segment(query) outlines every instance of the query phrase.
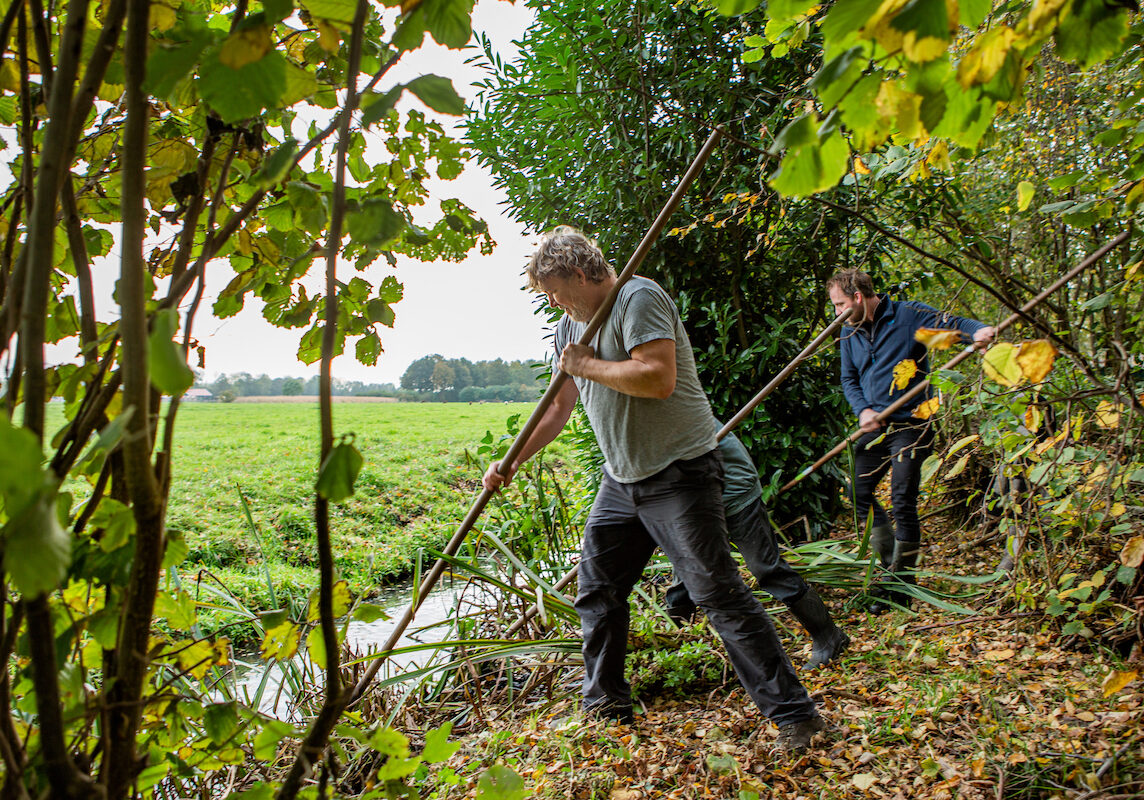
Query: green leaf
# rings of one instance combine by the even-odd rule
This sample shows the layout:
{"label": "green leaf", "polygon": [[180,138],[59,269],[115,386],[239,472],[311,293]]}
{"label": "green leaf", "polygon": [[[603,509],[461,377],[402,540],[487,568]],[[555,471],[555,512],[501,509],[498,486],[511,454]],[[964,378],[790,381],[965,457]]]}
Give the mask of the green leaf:
{"label": "green leaf", "polygon": [[1029,181],[1022,181],[1017,185],[1018,211],[1025,211],[1029,206],[1035,194],[1035,185]]}
{"label": "green leaf", "polygon": [[347,214],[347,230],[354,241],[364,244],[379,247],[390,241],[399,234],[406,224],[404,218],[394,210],[392,204],[384,198],[374,197],[363,201],[357,209]]}
{"label": "green leaf", "polygon": [[494,765],[478,777],[476,796],[478,800],[524,800],[526,793],[523,779],[510,768],[500,765]]}
{"label": "green leaf", "polygon": [[447,722],[440,727],[429,731],[425,736],[425,744],[421,755],[423,760],[428,763],[436,763],[446,761],[460,748],[461,743],[449,743],[448,738],[452,728],[452,722]]}
{"label": "green leaf", "polygon": [[16,588],[27,598],[32,598],[53,590],[63,581],[71,562],[71,539],[61,526],[56,504],[57,488],[53,481],[45,481],[38,494],[17,513],[11,517],[0,533],[4,543],[4,567]]}
{"label": "green leaf", "polygon": [[1105,60],[1118,52],[1128,32],[1129,12],[1125,6],[1100,0],[1074,0],[1061,15],[1059,24],[1054,33],[1057,56],[1065,60],[1073,61],[1086,68]]}
{"label": "green leaf", "polygon": [[389,303],[380,299],[373,299],[368,302],[366,306],[366,317],[369,322],[377,324],[382,324],[388,327],[393,327],[395,319],[395,313]]}
{"label": "green leaf", "polygon": [[251,181],[258,189],[265,190],[272,188],[286,178],[294,164],[298,148],[298,142],[292,138],[287,138],[283,143],[264,158],[258,171],[251,177]]}
{"label": "green leaf", "polygon": [[403,17],[391,41],[392,46],[399,51],[408,51],[418,49],[423,42],[426,31],[426,21],[424,9],[419,5],[411,12]]}
{"label": "green leaf", "polygon": [[471,19],[474,0],[423,0],[418,10],[424,10],[426,26],[433,39],[440,44],[452,49],[460,49],[466,46],[472,37]]}
{"label": "green leaf", "polygon": [[960,24],[969,29],[976,29],[985,19],[992,9],[993,4],[992,0],[959,0],[958,6]]}
{"label": "green leaf", "polygon": [[383,94],[375,93],[363,97],[361,123],[365,128],[379,121],[387,115],[394,108],[405,88],[405,84],[399,84]]}
{"label": "green leaf", "polygon": [[847,171],[850,150],[846,140],[836,131],[823,142],[788,151],[778,171],[770,181],[771,186],[785,196],[802,197],[834,187]]}
{"label": "green leaf", "polygon": [[324,670],[327,665],[326,651],[323,634],[320,626],[313,627],[307,636],[307,652],[310,658],[319,668]]}
{"label": "green leaf", "polygon": [[6,514],[10,517],[30,501],[42,485],[43,477],[42,465],[43,451],[34,433],[26,428],[13,426],[6,415],[0,415],[0,452],[4,453],[0,460],[0,497],[4,498]]}
{"label": "green leaf", "polygon": [[136,522],[131,508],[119,501],[105,497],[99,503],[89,522],[89,529],[103,531],[98,543],[101,551],[109,553],[127,544],[136,532]]}
{"label": "green leaf", "polygon": [[935,38],[948,40],[950,34],[946,0],[910,0],[894,17],[891,23],[892,27],[904,33],[914,32],[917,38]]}
{"label": "green leaf", "polygon": [[760,0],[716,0],[715,5],[716,9],[720,14],[730,17],[738,16],[753,10],[760,4]]}
{"label": "green leaf", "polygon": [[187,364],[182,348],[172,340],[178,329],[178,312],[176,308],[162,310],[156,313],[148,340],[148,358],[151,382],[161,393],[174,397],[180,395],[194,384],[194,374]]}
{"label": "green leaf", "polygon": [[348,24],[354,21],[357,2],[353,0],[300,0],[302,6],[314,17]]}
{"label": "green leaf", "polygon": [[200,95],[224,122],[234,122],[258,116],[265,109],[276,108],[285,94],[287,86],[287,60],[277,51],[268,53],[260,59],[236,69],[227,66],[219,60],[219,51],[217,47],[206,56],[199,72],[198,87]]}
{"label": "green leaf", "polygon": [[340,502],[352,496],[356,479],[364,460],[360,453],[352,443],[343,441],[333,447],[322,464],[316,484],[316,492],[331,502]]}
{"label": "green leaf", "polygon": [[774,155],[788,149],[797,149],[816,142],[818,121],[816,115],[807,112],[787,125],[779,134],[769,150]]}
{"label": "green leaf", "polygon": [[156,597],[155,609],[154,613],[156,618],[166,620],[175,630],[189,631],[193,628],[197,621],[195,598],[185,591],[160,591]]}
{"label": "green leaf", "polygon": [[286,723],[271,719],[267,719],[263,721],[264,726],[254,739],[254,755],[256,759],[263,761],[269,761],[274,759],[277,753],[279,743],[286,737],[295,735],[294,727]]}
{"label": "green leaf", "polygon": [[857,33],[878,9],[882,5],[881,0],[839,0],[832,7],[824,19],[821,26],[825,42],[829,49],[831,45],[841,44]]}
{"label": "green leaf", "polygon": [[286,19],[293,13],[294,7],[292,0],[263,0],[263,7],[266,19],[270,22],[279,22]]}
{"label": "green leaf", "polygon": [[434,110],[442,113],[454,115],[462,115],[465,111],[465,104],[463,99],[458,95],[449,79],[434,75],[424,75],[408,83],[406,87],[428,106]]}
{"label": "green leaf", "polygon": [[355,608],[353,614],[353,619],[368,624],[381,620],[386,620],[390,618],[384,607],[380,605],[367,603],[362,603]]}
{"label": "green leaf", "polygon": [[355,355],[357,359],[362,365],[375,366],[382,351],[381,342],[376,332],[371,331],[358,340],[355,347]]}
{"label": "green leaf", "polygon": [[208,736],[215,744],[220,745],[227,741],[238,728],[238,719],[236,703],[232,702],[209,704],[204,710],[203,723]]}
{"label": "green leaf", "polygon": [[285,87],[278,104],[283,107],[292,106],[303,100],[311,98],[319,92],[322,87],[315,75],[293,63],[287,62],[285,68]]}
{"label": "green leaf", "polygon": [[192,32],[190,39],[181,42],[157,41],[147,61],[144,90],[160,98],[170,98],[175,91],[177,84],[192,71],[204,50],[215,41],[217,35],[207,30]]}
{"label": "green leaf", "polygon": [[400,301],[403,297],[403,286],[394,276],[390,275],[385,277],[378,287],[377,294],[378,298],[390,304]]}
{"label": "green leaf", "polygon": [[772,19],[788,20],[804,14],[812,7],[818,3],[818,0],[770,0],[767,6],[767,10],[768,16]]}

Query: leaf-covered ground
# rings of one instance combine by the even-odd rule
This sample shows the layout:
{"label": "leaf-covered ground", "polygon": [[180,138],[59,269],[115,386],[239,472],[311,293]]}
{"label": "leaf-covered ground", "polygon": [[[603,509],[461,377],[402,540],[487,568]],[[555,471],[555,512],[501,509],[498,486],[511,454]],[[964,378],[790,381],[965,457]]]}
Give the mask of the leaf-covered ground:
{"label": "leaf-covered ground", "polygon": [[[841,663],[803,677],[830,726],[805,757],[783,760],[771,751],[778,731],[763,718],[736,683],[684,696],[645,697],[634,726],[583,721],[571,700],[537,711],[505,714],[494,722],[475,726],[450,764],[460,782],[452,788],[439,785],[439,797],[652,798],[1006,798],[1144,798],[1144,684],[1134,672],[1144,673],[1138,645],[1126,662],[1087,642],[1066,650],[1056,628],[1041,613],[1007,612],[982,601],[979,615],[968,618],[926,607],[874,617],[855,609],[839,616],[854,642]],[[930,551],[931,570],[991,572],[992,553],[969,565],[953,545],[936,544]],[[783,637],[797,667],[807,661],[807,640],[800,634]],[[523,794],[509,792],[513,779],[497,766],[509,767],[523,779]],[[495,794],[487,772],[491,768],[510,783]],[[829,597],[832,607],[841,608],[844,597]]]}

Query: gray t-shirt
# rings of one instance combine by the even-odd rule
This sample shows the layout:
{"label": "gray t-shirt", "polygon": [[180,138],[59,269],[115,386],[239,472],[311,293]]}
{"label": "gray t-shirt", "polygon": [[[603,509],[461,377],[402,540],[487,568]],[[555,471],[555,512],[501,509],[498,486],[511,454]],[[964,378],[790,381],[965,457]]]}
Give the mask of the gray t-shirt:
{"label": "gray t-shirt", "polygon": [[[675,461],[697,457],[716,448],[712,411],[697,376],[692,348],[674,303],[662,288],[648,278],[635,277],[622,287],[613,310],[592,343],[597,357],[609,361],[628,360],[634,347],[659,339],[670,339],[675,341],[677,377],[674,392],[666,399],[633,397],[580,377],[573,378],[604,457],[606,471],[620,483],[632,483],[654,475]],[[555,349],[558,357],[567,343],[579,341],[586,327],[584,323],[573,322],[567,315],[558,322],[555,333]]]}
{"label": "gray t-shirt", "polygon": [[[729,433],[719,443],[724,465],[724,485],[723,498],[726,517],[733,516],[746,508],[762,494],[762,488],[756,467],[746,448],[733,433]],[[716,421],[716,433],[721,426]]]}

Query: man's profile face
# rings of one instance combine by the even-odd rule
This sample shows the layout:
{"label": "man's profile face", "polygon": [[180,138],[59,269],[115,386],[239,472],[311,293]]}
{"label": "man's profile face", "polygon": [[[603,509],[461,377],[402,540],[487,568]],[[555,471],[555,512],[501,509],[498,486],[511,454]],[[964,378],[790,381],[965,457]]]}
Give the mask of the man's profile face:
{"label": "man's profile face", "polygon": [[576,270],[572,275],[566,276],[555,275],[538,281],[541,291],[546,295],[549,305],[562,310],[575,322],[589,322],[594,311],[589,305],[586,290],[588,281],[580,270]]}
{"label": "man's profile face", "polygon": [[859,292],[849,295],[836,284],[832,284],[829,289],[829,296],[837,316],[850,309],[852,313],[848,324],[857,325],[866,320],[866,305],[864,296]]}

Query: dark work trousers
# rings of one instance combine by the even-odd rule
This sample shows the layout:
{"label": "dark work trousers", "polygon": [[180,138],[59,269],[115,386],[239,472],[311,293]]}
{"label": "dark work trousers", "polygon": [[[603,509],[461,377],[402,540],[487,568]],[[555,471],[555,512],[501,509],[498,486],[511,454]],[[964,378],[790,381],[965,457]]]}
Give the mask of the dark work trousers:
{"label": "dark work trousers", "polygon": [[722,505],[722,462],[717,450],[696,458],[675,462],[660,472],[636,483],[620,484],[605,473],[584,531],[576,606],[582,627],[585,673],[583,691],[585,709],[606,711],[631,709],[631,693],[624,672],[630,614],[628,596],[658,544],[668,556],[676,572],[721,637],[740,680],[762,713],[779,726],[815,717],[815,705],[799,681],[769,617],[741,579],[729,549]]}
{"label": "dark work trousers", "polygon": [[874,496],[875,489],[887,472],[891,471],[891,499],[896,539],[911,542],[920,542],[921,533],[917,510],[922,464],[931,451],[934,435],[930,422],[907,423],[891,422],[887,431],[880,430],[864,434],[856,441],[854,463],[854,484],[853,499],[859,525],[864,525],[870,508],[874,508],[874,525],[888,524],[886,513]]}
{"label": "dark work trousers", "polygon": [[[726,518],[729,541],[737,547],[750,571],[761,589],[788,606],[793,605],[806,594],[808,587],[802,577],[781,557],[773,528],[760,498],[756,498],[745,508]],[[689,618],[695,609],[681,580],[677,580],[666,592],[665,599],[669,612],[685,618]]]}

